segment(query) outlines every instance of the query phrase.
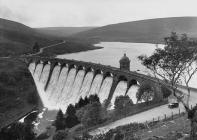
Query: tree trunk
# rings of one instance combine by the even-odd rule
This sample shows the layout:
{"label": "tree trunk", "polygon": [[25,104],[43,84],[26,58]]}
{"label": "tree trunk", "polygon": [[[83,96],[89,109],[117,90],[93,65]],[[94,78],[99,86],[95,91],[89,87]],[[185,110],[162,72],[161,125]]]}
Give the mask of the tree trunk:
{"label": "tree trunk", "polygon": [[197,140],[197,106],[196,106],[192,109],[188,109],[190,110],[186,112],[188,112],[188,117],[190,120],[190,124],[191,122],[190,127],[191,125],[190,136],[190,140]]}
{"label": "tree trunk", "polygon": [[187,100],[187,104],[189,108],[189,104],[190,94],[190,89],[188,85],[187,84],[188,95]]}
{"label": "tree trunk", "polygon": [[190,136],[190,140],[197,140],[197,123],[195,121],[191,120],[191,127]]}

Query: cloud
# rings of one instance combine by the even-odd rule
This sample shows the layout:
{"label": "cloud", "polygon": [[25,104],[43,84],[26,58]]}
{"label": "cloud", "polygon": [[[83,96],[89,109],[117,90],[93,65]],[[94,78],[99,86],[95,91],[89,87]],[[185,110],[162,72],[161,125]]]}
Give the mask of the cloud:
{"label": "cloud", "polygon": [[17,12],[19,11],[14,11],[7,7],[7,6],[0,3],[0,17],[6,19],[12,20],[20,22],[23,22],[27,23],[32,21],[30,20],[32,19],[28,18],[28,16],[23,13]]}
{"label": "cloud", "polygon": [[197,11],[195,5],[197,4],[196,0],[189,0],[191,1],[183,0],[136,0],[0,0],[0,17],[21,22],[32,27],[60,26],[99,26],[116,23],[143,19],[163,17],[180,16],[197,16]]}

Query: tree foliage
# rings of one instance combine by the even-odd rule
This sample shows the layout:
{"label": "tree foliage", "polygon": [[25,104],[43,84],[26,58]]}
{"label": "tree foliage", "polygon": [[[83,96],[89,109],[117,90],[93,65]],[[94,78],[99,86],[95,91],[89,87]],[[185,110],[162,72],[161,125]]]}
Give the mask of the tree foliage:
{"label": "tree foliage", "polygon": [[100,100],[97,94],[93,94],[95,95],[90,95],[88,98],[87,96],[83,99],[84,98],[80,98],[79,102],[75,104],[75,109],[79,109],[91,103],[96,102],[100,102]]}
{"label": "tree foliage", "polygon": [[189,64],[191,65],[196,58],[196,54],[197,50],[196,49],[185,34],[183,34],[180,38],[176,33],[172,32],[170,37],[167,37],[164,39],[165,43],[165,47],[163,48],[157,48],[154,53],[150,56],[149,57],[142,55],[138,57],[147,68],[151,70],[156,77],[164,79],[164,80],[169,82],[169,83],[175,91],[177,87],[177,84],[179,84],[181,80],[181,77]]}
{"label": "tree foliage", "polygon": [[102,108],[101,104],[98,102],[93,102],[95,103],[88,104],[85,109],[82,116],[81,122],[84,126],[88,127],[93,126],[99,124],[102,118],[101,114]]}
{"label": "tree foliage", "polygon": [[[194,74],[196,73],[197,69],[197,65],[195,64],[197,59],[197,46],[196,48],[197,43],[194,41],[188,38],[186,34],[184,34],[179,37],[176,33],[172,32],[170,37],[167,37],[164,39],[165,43],[165,47],[163,48],[157,48],[154,53],[150,56],[149,57],[142,55],[138,57],[141,60],[142,64],[152,71],[155,77],[159,78],[168,83],[165,85],[169,84],[172,89],[174,95],[184,106],[189,116],[191,111],[196,113],[193,113],[193,114],[197,114],[196,111],[197,107],[193,110],[189,108],[189,101],[190,93],[189,82]],[[184,102],[182,96],[181,96],[175,93],[178,87],[178,84],[182,84],[180,83],[185,83],[185,86],[186,84],[188,90],[188,94],[187,103]],[[191,130],[195,130],[197,130],[194,126],[194,121],[196,117],[197,119],[197,115],[193,115],[189,118],[191,121]],[[197,132],[194,133],[191,131],[192,135],[192,139],[197,139]]]}
{"label": "tree foliage", "polygon": [[81,97],[78,103],[75,104],[75,108],[78,109],[79,109],[90,103],[88,97],[85,97],[84,99]]}
{"label": "tree foliage", "polygon": [[114,105],[116,106],[114,106],[115,110],[115,114],[118,114],[125,115],[129,112],[130,108],[133,104],[132,100],[129,98],[130,97],[126,95],[126,96],[121,95],[121,96],[116,97]]}
{"label": "tree foliage", "polygon": [[71,104],[70,104],[67,109],[66,114],[65,123],[67,128],[71,128],[76,125],[79,124],[78,117],[77,119],[75,107]]}
{"label": "tree foliage", "polygon": [[40,45],[39,47],[38,42],[35,42],[34,46],[33,47],[33,52],[39,52],[40,48]]}
{"label": "tree foliage", "polygon": [[66,114],[69,116],[74,116],[76,112],[75,107],[71,104],[67,107]]}
{"label": "tree foliage", "polygon": [[152,86],[148,83],[145,83],[141,85],[138,90],[136,95],[137,101],[143,101],[148,102],[154,99],[154,91]]}
{"label": "tree foliage", "polygon": [[65,129],[66,126],[65,121],[64,115],[61,109],[60,109],[57,114],[56,119],[54,124],[56,128],[56,132],[57,130],[61,130]]}

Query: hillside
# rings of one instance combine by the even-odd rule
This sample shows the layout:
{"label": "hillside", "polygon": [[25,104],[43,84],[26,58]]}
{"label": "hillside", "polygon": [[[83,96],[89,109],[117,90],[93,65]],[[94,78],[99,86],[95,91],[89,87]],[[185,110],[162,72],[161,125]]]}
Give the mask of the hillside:
{"label": "hillside", "polygon": [[38,109],[43,106],[42,105],[38,95],[36,87],[32,77],[31,74],[26,67],[26,64],[21,62],[22,61],[11,59],[2,59],[1,57],[0,62],[0,68],[1,66],[0,73],[0,124],[0,129],[21,118],[26,114],[33,110],[34,109]]}
{"label": "hillside", "polygon": [[98,41],[112,41],[133,42],[137,42],[142,43],[140,42],[147,43],[162,43],[164,37],[168,36],[172,31],[176,32],[181,34],[184,33],[188,34],[189,37],[193,37],[196,38],[197,36],[197,17],[173,17],[171,18],[162,18],[152,19],[137,21],[121,23],[117,24],[113,24],[93,29],[79,33],[71,37],[73,37],[83,39],[93,40]]}
{"label": "hillside", "polygon": [[33,29],[20,23],[0,18],[0,56],[18,55],[24,53],[31,51],[33,46],[35,42],[38,42],[41,47],[47,45],[51,44],[53,42],[58,42],[53,40],[55,40],[55,39],[51,37],[46,36],[38,33]]}
{"label": "hillside", "polygon": [[39,33],[41,33],[47,35],[59,37],[64,38],[77,33],[89,30],[97,27],[47,27],[45,28],[35,28],[35,30]]}

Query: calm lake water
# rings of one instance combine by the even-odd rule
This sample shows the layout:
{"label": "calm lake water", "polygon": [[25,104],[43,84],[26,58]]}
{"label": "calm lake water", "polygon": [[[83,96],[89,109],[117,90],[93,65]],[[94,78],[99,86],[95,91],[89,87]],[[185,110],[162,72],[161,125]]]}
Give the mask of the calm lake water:
{"label": "calm lake water", "polygon": [[[143,43],[133,43],[115,42],[102,42],[98,44],[95,44],[95,46],[99,46],[103,47],[103,49],[95,50],[93,50],[85,52],[74,53],[70,54],[58,55],[57,58],[63,58],[79,60],[88,62],[101,63],[99,64],[110,65],[115,67],[119,67],[119,61],[125,52],[129,58],[131,61],[130,70],[133,71],[137,71],[137,69],[139,73],[148,74],[149,72],[140,62],[137,57],[140,55],[144,54],[147,55],[151,55],[154,51],[156,49],[156,45],[155,44]],[[197,73],[192,79],[189,86],[197,88]],[[165,46],[161,44],[157,46],[160,47],[162,47]]]}
{"label": "calm lake water", "polygon": [[140,55],[143,54],[150,55],[154,51],[156,47],[155,44],[141,43],[132,43],[114,42],[102,42],[98,44],[95,44],[95,46],[99,46],[104,47],[103,49],[93,50],[85,52],[73,53],[72,54],[60,55],[56,56],[59,58],[63,58],[79,60],[88,62],[101,63],[99,64],[110,65],[115,67],[119,67],[119,61],[125,52],[131,61],[130,70],[132,71],[141,70],[138,72],[145,73],[143,72],[147,73],[147,71],[145,67],[141,65],[140,61],[136,58]]}

